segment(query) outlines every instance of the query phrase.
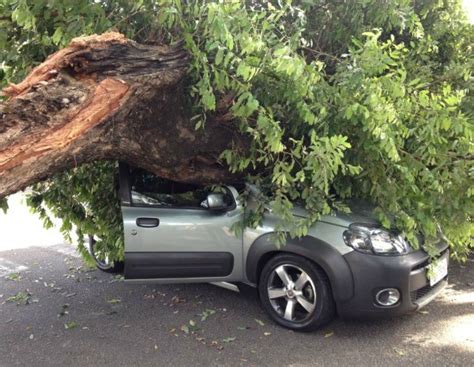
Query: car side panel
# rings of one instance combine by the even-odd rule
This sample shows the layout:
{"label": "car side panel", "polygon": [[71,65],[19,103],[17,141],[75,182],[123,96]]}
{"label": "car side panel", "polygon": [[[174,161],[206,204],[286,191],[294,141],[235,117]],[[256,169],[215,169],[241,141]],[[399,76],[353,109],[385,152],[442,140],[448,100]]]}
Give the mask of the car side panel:
{"label": "car side panel", "polygon": [[[343,256],[339,253],[331,246],[313,237],[308,236],[297,239],[289,240],[279,251],[300,255],[313,261],[323,268],[328,276],[332,287],[333,295],[336,301],[344,301],[352,298],[354,291],[353,279],[351,271]],[[271,232],[258,238],[249,249],[246,264],[246,271],[247,279],[254,284],[258,281],[259,272],[258,264],[260,259],[267,253],[278,250],[275,246]]]}
{"label": "car side panel", "polygon": [[331,283],[336,301],[342,301],[350,299],[353,295],[354,289],[352,273],[343,255],[354,251],[344,244],[342,234],[347,227],[339,226],[323,222],[316,223],[310,230],[308,236],[298,239],[289,239],[285,245],[279,248],[276,245],[272,237],[276,223],[279,220],[270,214],[266,214],[260,226],[254,229],[248,228],[244,231],[243,238],[244,263],[243,268],[246,269],[244,282],[255,286],[258,281],[258,264],[260,259],[266,254],[277,251],[288,252],[303,256],[315,262],[322,267],[328,276]]}

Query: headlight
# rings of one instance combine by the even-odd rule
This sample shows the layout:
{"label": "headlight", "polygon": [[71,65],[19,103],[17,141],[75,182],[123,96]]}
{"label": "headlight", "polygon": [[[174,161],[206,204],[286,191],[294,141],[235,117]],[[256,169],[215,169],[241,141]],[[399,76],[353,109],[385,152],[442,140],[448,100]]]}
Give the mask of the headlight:
{"label": "headlight", "polygon": [[347,245],[358,251],[373,254],[380,254],[384,255],[397,254],[407,254],[410,250],[410,245],[401,236],[380,228],[369,226],[371,225],[353,224],[343,233],[344,240]]}

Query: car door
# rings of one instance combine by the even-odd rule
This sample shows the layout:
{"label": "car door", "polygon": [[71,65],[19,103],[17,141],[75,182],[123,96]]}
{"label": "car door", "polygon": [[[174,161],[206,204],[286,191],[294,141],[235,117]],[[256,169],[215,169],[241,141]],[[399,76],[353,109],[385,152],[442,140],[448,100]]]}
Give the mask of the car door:
{"label": "car door", "polygon": [[214,211],[204,207],[210,189],[192,185],[182,184],[157,177],[143,170],[131,168],[121,165],[120,175],[125,246],[125,278],[129,280],[150,280],[162,283],[183,282],[237,281],[242,279],[242,238],[234,233],[232,226],[242,220],[242,209],[238,202],[238,192],[232,187],[225,187],[225,196],[228,207],[224,210]]}

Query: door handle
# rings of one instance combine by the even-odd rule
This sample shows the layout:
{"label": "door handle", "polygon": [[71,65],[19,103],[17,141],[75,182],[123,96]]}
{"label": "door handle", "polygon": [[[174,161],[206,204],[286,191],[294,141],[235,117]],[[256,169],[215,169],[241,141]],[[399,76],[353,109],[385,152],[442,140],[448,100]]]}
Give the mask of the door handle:
{"label": "door handle", "polygon": [[149,228],[158,227],[160,222],[158,218],[154,218],[140,217],[142,218],[137,218],[136,222],[137,226],[145,228]]}

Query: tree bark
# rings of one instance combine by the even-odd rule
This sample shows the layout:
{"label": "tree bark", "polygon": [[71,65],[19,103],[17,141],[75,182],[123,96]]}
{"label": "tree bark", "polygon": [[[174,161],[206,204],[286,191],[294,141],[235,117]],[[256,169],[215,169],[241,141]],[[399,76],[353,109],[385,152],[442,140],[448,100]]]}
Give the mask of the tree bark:
{"label": "tree bark", "polygon": [[140,45],[117,33],[107,33],[102,35],[74,39],[68,47],[57,52],[33,70],[23,82],[5,88],[3,94],[8,97],[0,106],[0,198],[4,197],[51,176],[56,172],[95,160],[120,160],[148,170],[160,176],[182,182],[207,183],[227,182],[235,179],[218,159],[221,152],[240,141],[237,130],[214,119],[206,122],[206,128],[196,131],[190,119],[185,90],[185,81],[188,56],[179,44],[170,46]]}

